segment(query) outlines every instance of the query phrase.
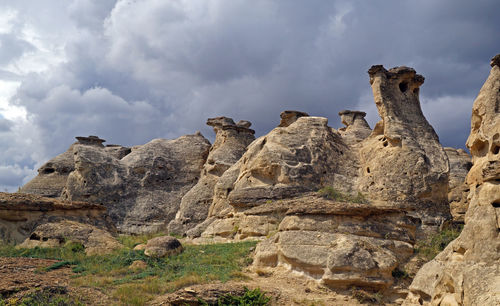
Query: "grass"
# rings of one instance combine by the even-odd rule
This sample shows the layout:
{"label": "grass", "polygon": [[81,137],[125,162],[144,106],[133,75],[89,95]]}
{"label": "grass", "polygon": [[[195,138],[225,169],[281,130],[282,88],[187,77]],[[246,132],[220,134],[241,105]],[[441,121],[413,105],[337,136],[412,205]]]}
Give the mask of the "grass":
{"label": "grass", "polygon": [[368,204],[369,200],[360,192],[359,192],[355,195],[344,193],[338,190],[331,186],[327,186],[318,190],[318,195],[319,195],[325,198],[341,202],[357,203],[362,204]]}
{"label": "grass", "polygon": [[[218,299],[217,305],[221,306],[223,305],[259,306],[263,306],[268,305],[271,299],[272,298],[268,297],[258,288],[251,290],[245,287],[244,290],[245,290],[244,294],[240,296],[236,296],[228,294]],[[206,302],[200,299],[199,303],[202,305],[210,305]]]}
{"label": "grass", "polygon": [[426,239],[421,241],[417,241],[415,249],[419,256],[423,257],[427,261],[431,260],[439,253],[445,249],[448,244],[459,236],[463,228],[463,225],[452,225],[435,234],[430,236]]}
{"label": "grass", "polygon": [[[171,292],[183,287],[195,284],[205,283],[216,280],[223,282],[233,279],[239,279],[244,278],[240,270],[251,263],[250,252],[257,242],[249,241],[236,243],[197,245],[185,245],[183,253],[165,258],[152,258],[145,256],[143,251],[132,250],[133,246],[146,240],[146,236],[142,237],[136,236],[132,237],[120,237],[121,242],[127,246],[108,255],[85,256],[84,249],[69,243],[63,247],[51,249],[47,248],[17,249],[8,245],[0,246],[0,257],[25,257],[51,259],[56,259],[60,261],[44,269],[41,273],[66,266],[70,266],[75,274],[72,283],[76,286],[88,286],[103,289],[120,302],[129,305],[142,305],[157,295]],[[130,264],[138,260],[144,261],[147,265],[145,269],[129,269]]]}
{"label": "grass", "polygon": [[85,305],[77,299],[70,297],[68,297],[65,288],[56,288],[50,288],[38,289],[32,292],[31,292],[19,299],[15,298],[8,299],[5,301],[0,300],[0,306],[8,306],[12,305],[23,306],[40,306],[38,305],[54,306],[77,305],[75,306]]}

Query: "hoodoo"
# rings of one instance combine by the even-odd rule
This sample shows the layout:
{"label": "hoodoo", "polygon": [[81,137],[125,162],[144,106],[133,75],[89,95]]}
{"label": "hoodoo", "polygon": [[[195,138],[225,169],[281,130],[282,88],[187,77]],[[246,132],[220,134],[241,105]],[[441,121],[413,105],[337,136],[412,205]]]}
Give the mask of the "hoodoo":
{"label": "hoodoo", "polygon": [[468,173],[466,181],[470,189],[470,202],[465,217],[465,225],[459,237],[453,241],[433,260],[422,267],[417,274],[410,287],[410,293],[405,303],[409,305],[417,304],[444,305],[500,305],[500,152],[500,53],[491,60],[492,69],[488,78],[482,87],[473,105],[472,114],[471,130],[467,144],[472,156],[473,165]]}

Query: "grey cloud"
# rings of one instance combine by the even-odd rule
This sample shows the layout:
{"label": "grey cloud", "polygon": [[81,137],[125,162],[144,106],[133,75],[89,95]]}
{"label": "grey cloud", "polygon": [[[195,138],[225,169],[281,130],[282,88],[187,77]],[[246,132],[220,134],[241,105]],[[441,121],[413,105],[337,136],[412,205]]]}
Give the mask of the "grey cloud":
{"label": "grey cloud", "polygon": [[36,48],[31,44],[23,40],[18,38],[12,34],[0,34],[0,66],[5,65],[12,61],[21,57],[25,53],[33,50]]}
{"label": "grey cloud", "polygon": [[[372,126],[378,119],[372,98],[366,71],[372,64],[383,64],[388,68],[399,65],[412,66],[427,79],[421,90],[423,111],[437,131],[444,145],[463,146],[468,133],[472,102],[489,70],[489,58],[500,51],[500,46],[495,35],[500,27],[500,19],[493,18],[497,7],[496,1],[459,2],[450,0],[409,2],[403,1],[239,1],[102,1],[76,0],[71,2],[57,2],[42,12],[55,14],[57,8],[62,8],[63,16],[50,22],[40,17],[41,30],[52,33],[58,22],[77,34],[66,45],[66,62],[45,72],[23,76],[22,84],[12,102],[26,108],[30,122],[36,128],[46,155],[54,155],[64,150],[76,135],[96,134],[111,142],[129,145],[144,143],[155,137],[171,138],[199,130],[209,137],[213,134],[204,124],[206,118],[221,115],[250,120],[258,134],[264,134],[278,124],[280,110],[297,109],[316,115],[328,117],[333,127],[341,127],[337,114],[338,110],[360,108],[369,111],[368,117]],[[32,8],[23,14],[34,14]]]}
{"label": "grey cloud", "polygon": [[0,133],[2,132],[6,132],[10,131],[13,124],[12,121],[5,119],[0,116]]}

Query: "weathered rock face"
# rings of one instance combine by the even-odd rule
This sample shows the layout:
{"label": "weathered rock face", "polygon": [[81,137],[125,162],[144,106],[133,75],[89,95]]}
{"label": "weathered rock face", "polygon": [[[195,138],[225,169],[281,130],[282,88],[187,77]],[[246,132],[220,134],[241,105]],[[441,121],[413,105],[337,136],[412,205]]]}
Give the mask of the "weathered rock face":
{"label": "weathered rock face", "polygon": [[406,216],[404,212],[389,206],[340,202],[322,198],[312,194],[298,198],[280,201],[279,204],[266,204],[243,212],[236,216],[240,218],[237,228],[239,236],[272,235],[257,246],[254,263],[255,267],[285,265],[296,271],[300,271],[328,285],[336,287],[360,286],[380,289],[389,286],[392,282],[392,272],[400,262],[404,262],[413,252],[413,244],[415,240],[416,225],[411,217]]}
{"label": "weathered rock face", "polygon": [[320,117],[309,117],[305,116],[299,118],[289,126],[276,128],[265,136],[259,138],[250,144],[247,150],[240,160],[226,171],[218,181],[215,187],[214,200],[210,209],[210,216],[223,216],[231,211],[233,207],[243,209],[263,204],[269,201],[293,197],[309,191],[316,191],[324,185],[334,185],[343,190],[350,190],[353,186],[351,177],[356,176],[357,170],[354,158],[338,133],[327,125],[327,119]]}
{"label": "weathered rock face", "polygon": [[351,146],[356,144],[367,138],[372,132],[372,131],[365,119],[366,113],[359,111],[344,110],[338,113],[341,117],[341,121],[346,127],[339,129],[339,132],[343,138],[346,143]]}
{"label": "weathered rock face", "polygon": [[359,187],[361,191],[368,193],[374,200],[393,201],[402,204],[417,217],[422,220],[423,227],[436,228],[449,216],[449,208],[447,199],[449,166],[448,159],[435,131],[425,118],[420,108],[419,95],[419,87],[424,83],[424,78],[416,73],[412,68],[404,67],[393,68],[388,71],[381,65],[369,68],[370,82],[379,114],[382,119],[375,127],[371,136],[364,141],[360,150],[360,162],[362,169],[362,174]]}
{"label": "weathered rock face", "polygon": [[207,125],[212,126],[216,135],[215,141],[211,148],[197,184],[183,196],[179,209],[174,220],[169,224],[168,229],[169,233],[183,234],[187,231],[203,221],[207,218],[209,208],[212,203],[215,185],[220,176],[243,155],[248,145],[255,139],[253,130],[248,128],[252,125],[247,121],[241,121],[236,124],[231,118],[223,117],[214,118],[208,119]]}
{"label": "weathered rock face", "polygon": [[[49,197],[60,197],[63,190],[66,184],[67,179],[69,175],[74,169],[74,146],[80,144],[102,148],[104,148],[103,144],[104,140],[96,136],[90,136],[88,137],[76,137],[78,141],[70,146],[67,151],[50,160],[38,169],[38,176],[33,179],[22,187],[20,190],[21,193],[34,194]],[[105,150],[119,160],[132,151],[130,148],[117,145],[107,145]]]}
{"label": "weathered rock face", "polygon": [[471,132],[466,144],[472,153],[473,165],[468,174],[466,182],[470,187],[470,204],[465,216],[465,226],[459,237],[448,245],[444,251],[437,255],[435,259],[423,266],[416,276],[410,287],[411,292],[407,298],[406,304],[456,305],[500,305],[500,299],[500,186],[500,156],[499,152],[500,124],[500,55],[493,57],[491,72],[474,103],[472,113]]}
{"label": "weathered rock face", "polygon": [[40,195],[46,197],[59,197],[66,183],[67,178],[70,172],[74,171],[73,151],[74,143],[67,151],[50,160],[39,168],[37,176],[22,187],[19,191],[22,193]]}
{"label": "weathered rock face", "polygon": [[107,214],[105,206],[83,202],[64,202],[56,199],[43,197],[35,195],[16,193],[0,193],[0,240],[11,243],[20,243],[30,236],[37,227],[49,222],[72,221],[83,223],[96,227],[111,233],[115,233],[116,229]]}
{"label": "weathered rock face", "polygon": [[197,182],[203,165],[208,154],[210,143],[200,134],[183,136],[174,140],[156,139],[144,145],[133,147],[127,155],[127,150],[120,147],[105,147],[94,139],[88,143],[79,143],[74,145],[73,150],[75,170],[68,176],[65,188],[62,193],[62,198],[70,200],[78,200],[105,204],[110,215],[121,232],[136,233],[155,232],[166,229],[169,222],[173,220],[178,210],[182,198]]}
{"label": "weathered rock face", "polygon": [[123,247],[109,232],[88,224],[84,224],[76,221],[63,220],[58,222],[52,222],[39,225],[24,242],[17,247],[24,248],[47,247],[53,248],[62,246],[69,242],[80,243],[84,248],[86,255],[101,255],[110,253]]}
{"label": "weathered rock face", "polygon": [[458,149],[447,147],[446,146],[445,151],[449,159],[450,167],[448,200],[450,204],[450,210],[454,222],[464,223],[464,217],[468,207],[468,200],[469,186],[465,183],[465,179],[469,170],[472,166],[471,157],[467,152],[462,149]]}

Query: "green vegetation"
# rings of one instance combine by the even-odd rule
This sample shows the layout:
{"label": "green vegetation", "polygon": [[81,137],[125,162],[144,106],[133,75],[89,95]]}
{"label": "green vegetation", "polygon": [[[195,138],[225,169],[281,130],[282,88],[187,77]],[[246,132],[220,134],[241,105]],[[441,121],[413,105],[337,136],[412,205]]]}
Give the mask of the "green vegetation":
{"label": "green vegetation", "polygon": [[21,306],[64,306],[69,305],[76,306],[85,305],[77,300],[66,296],[67,291],[63,288],[55,288],[45,288],[41,290],[39,289],[26,295],[20,299],[13,298],[5,301],[0,300],[0,306],[8,306],[12,305]]}
{"label": "green vegetation", "polygon": [[463,225],[452,225],[435,234],[430,236],[426,239],[416,243],[416,252],[427,261],[431,260],[439,253],[445,249],[448,244],[459,236],[463,228]]}
{"label": "green vegetation", "polygon": [[[243,295],[239,296],[235,296],[228,294],[218,299],[217,304],[215,305],[221,306],[225,305],[244,306],[263,306],[268,305],[271,299],[272,298],[268,297],[258,288],[251,290],[245,287],[245,291]],[[199,302],[203,305],[211,305],[200,299]]]}
{"label": "green vegetation", "polygon": [[323,197],[329,199],[341,202],[346,202],[364,204],[368,204],[369,200],[360,192],[359,192],[355,195],[347,194],[340,191],[331,186],[327,186],[318,190],[318,194]]}
{"label": "green vegetation", "polygon": [[[241,269],[251,263],[250,251],[257,243],[250,241],[235,243],[199,245],[184,245],[184,252],[177,255],[165,258],[152,258],[145,256],[143,251],[137,251],[130,249],[142,238],[123,237],[119,238],[127,247],[108,255],[86,256],[82,247],[70,243],[60,248],[51,248],[17,249],[12,246],[0,246],[0,257],[24,257],[54,259],[61,261],[46,268],[41,273],[67,266],[71,267],[75,275],[72,282],[74,286],[88,286],[100,288],[124,304],[131,305],[142,305],[157,295],[171,292],[183,287],[195,284],[205,283],[216,280],[224,282],[236,278],[243,278]],[[132,263],[139,260],[145,262],[147,266],[143,269],[134,269],[128,268]]]}
{"label": "green vegetation", "polygon": [[405,279],[410,277],[408,273],[404,270],[402,270],[398,268],[396,268],[396,269],[392,271],[392,276],[395,278],[401,279]]}

